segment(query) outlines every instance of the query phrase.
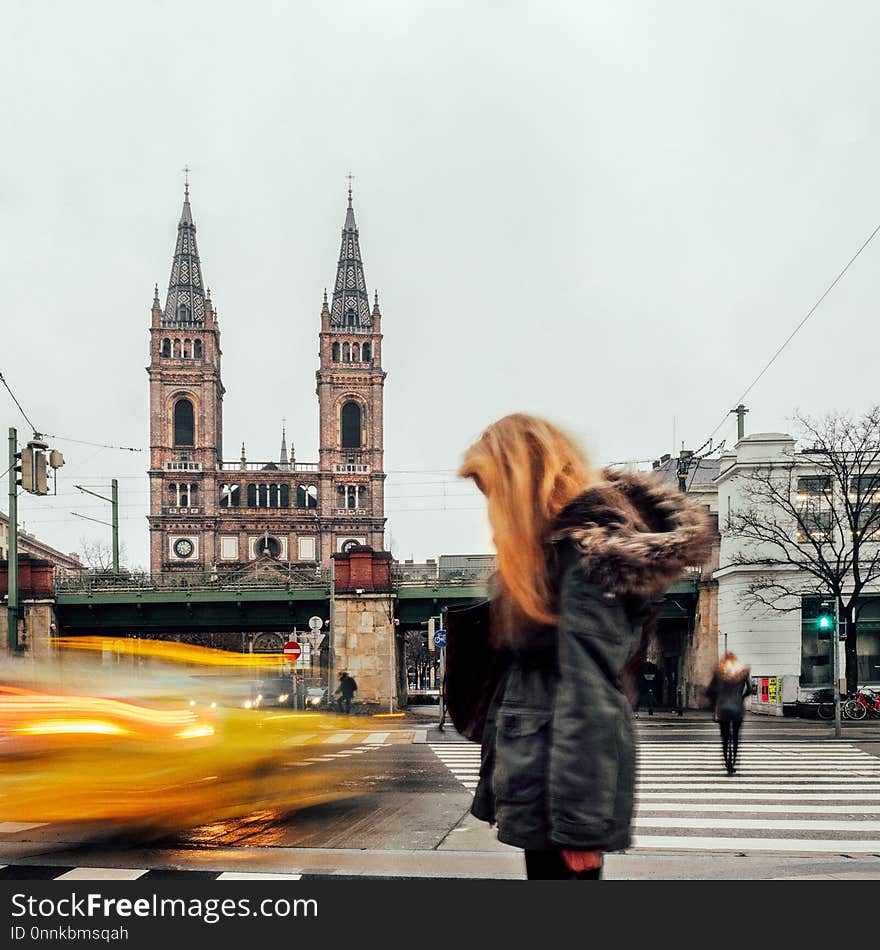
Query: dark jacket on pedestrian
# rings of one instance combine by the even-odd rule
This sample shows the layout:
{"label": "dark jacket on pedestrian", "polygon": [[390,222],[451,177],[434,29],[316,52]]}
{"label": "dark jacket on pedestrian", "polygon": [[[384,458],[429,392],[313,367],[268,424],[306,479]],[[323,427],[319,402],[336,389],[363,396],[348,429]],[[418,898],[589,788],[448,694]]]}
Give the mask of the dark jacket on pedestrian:
{"label": "dark jacket on pedestrian", "polygon": [[338,693],[345,699],[351,699],[358,688],[355,679],[345,672],[340,678],[337,689]]}
{"label": "dark jacket on pedestrian", "polygon": [[604,472],[605,479],[572,501],[555,520],[547,544],[547,557],[558,622],[555,626],[539,626],[524,620],[510,652],[510,667],[498,686],[488,712],[482,743],[480,776],[471,811],[477,818],[497,824],[500,841],[525,849],[618,850],[629,847],[635,779],[635,745],[630,698],[624,690],[624,671],[640,644],[642,626],[651,615],[651,601],[680,576],[685,565],[701,563],[708,554],[709,517],[681,493],[648,474]]}
{"label": "dark jacket on pedestrian", "polygon": [[741,666],[729,671],[722,665],[716,671],[706,691],[707,698],[714,704],[716,721],[741,721],[744,717],[744,700],[751,692],[750,668]]}

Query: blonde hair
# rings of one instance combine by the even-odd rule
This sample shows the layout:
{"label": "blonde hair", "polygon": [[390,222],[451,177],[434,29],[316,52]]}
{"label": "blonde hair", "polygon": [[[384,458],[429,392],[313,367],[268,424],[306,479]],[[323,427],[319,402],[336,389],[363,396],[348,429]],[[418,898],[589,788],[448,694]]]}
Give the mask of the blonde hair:
{"label": "blonde hair", "polygon": [[503,586],[521,612],[534,621],[550,624],[556,621],[548,582],[545,543],[552,522],[565,505],[599,479],[582,450],[572,438],[547,421],[525,414],[511,414],[493,423],[466,452],[458,475],[472,479],[487,498],[489,519],[497,551],[498,571]]}

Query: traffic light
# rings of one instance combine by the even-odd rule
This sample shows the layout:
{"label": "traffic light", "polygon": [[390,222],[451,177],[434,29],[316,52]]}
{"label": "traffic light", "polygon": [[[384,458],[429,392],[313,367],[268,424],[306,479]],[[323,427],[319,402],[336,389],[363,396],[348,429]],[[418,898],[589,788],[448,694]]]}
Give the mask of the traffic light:
{"label": "traffic light", "polygon": [[47,479],[47,459],[46,454],[42,451],[35,451],[34,458],[34,493],[40,495],[44,495],[48,494]]}
{"label": "traffic light", "polygon": [[815,621],[818,639],[832,639],[832,635],[835,625],[835,613],[833,601],[822,601]]}
{"label": "traffic light", "polygon": [[21,462],[21,476],[20,483],[24,491],[32,492],[34,484],[34,449],[30,446],[23,448],[20,454]]}

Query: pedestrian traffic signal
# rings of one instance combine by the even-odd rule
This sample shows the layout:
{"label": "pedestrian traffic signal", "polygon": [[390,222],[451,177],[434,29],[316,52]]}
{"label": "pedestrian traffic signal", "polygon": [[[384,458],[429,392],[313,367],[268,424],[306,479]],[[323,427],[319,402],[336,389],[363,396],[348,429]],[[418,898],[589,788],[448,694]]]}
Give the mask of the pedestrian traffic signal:
{"label": "pedestrian traffic signal", "polygon": [[835,626],[835,615],[833,603],[823,602],[820,607],[818,614],[815,621],[819,639],[831,639],[833,630]]}

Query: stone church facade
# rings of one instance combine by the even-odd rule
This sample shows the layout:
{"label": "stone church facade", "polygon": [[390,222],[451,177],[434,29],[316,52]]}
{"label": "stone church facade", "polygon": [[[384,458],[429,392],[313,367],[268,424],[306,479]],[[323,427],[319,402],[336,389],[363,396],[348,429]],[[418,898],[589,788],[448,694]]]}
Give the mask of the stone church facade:
{"label": "stone church facade", "polygon": [[238,459],[223,456],[223,399],[220,334],[217,310],[204,283],[187,183],[164,308],[156,288],[151,312],[149,380],[150,404],[150,559],[152,572],[241,572],[257,567],[306,570],[329,566],[331,555],[365,544],[378,551],[384,549],[383,388],[381,317],[377,294],[371,306],[367,290],[350,188],[335,282],[330,302],[325,291],[320,317],[319,364],[316,374],[319,426],[319,460],[300,462],[288,448],[284,431],[277,461],[250,461],[243,445]]}

